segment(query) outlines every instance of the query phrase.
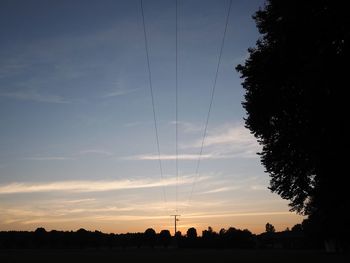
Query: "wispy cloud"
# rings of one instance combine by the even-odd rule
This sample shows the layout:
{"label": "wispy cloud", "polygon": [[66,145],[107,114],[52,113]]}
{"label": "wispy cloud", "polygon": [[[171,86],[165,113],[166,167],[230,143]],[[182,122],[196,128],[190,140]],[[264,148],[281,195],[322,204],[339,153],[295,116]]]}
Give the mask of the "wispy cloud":
{"label": "wispy cloud", "polygon": [[260,185],[251,185],[250,188],[251,190],[258,191],[262,191],[267,189],[267,186],[262,184],[258,184]]}
{"label": "wispy cloud", "polygon": [[22,160],[41,161],[55,161],[74,160],[88,155],[97,156],[111,156],[114,154],[113,153],[106,150],[100,149],[87,149],[85,150],[81,150],[81,151],[63,156],[46,156],[38,155],[30,156],[22,158]]}
{"label": "wispy cloud", "polygon": [[[32,224],[42,222],[78,221],[82,219],[87,219],[90,221],[133,221],[144,220],[169,219],[169,215],[163,215],[173,212],[169,207],[175,207],[176,202],[169,202],[149,201],[149,200],[136,203],[124,202],[118,205],[117,204],[109,205],[103,202],[98,202],[94,199],[90,201],[90,199],[82,199],[80,200],[38,200],[35,204],[30,204],[14,207],[0,206],[2,212],[0,219],[3,224],[19,223],[24,224]],[[216,202],[205,201],[197,201],[192,204],[203,209],[211,209],[216,208],[221,205],[220,201]],[[178,202],[179,207],[188,207],[188,202]]]}
{"label": "wispy cloud", "polygon": [[[100,215],[86,215],[82,218],[99,222],[104,221],[120,222],[121,221],[128,221],[163,220],[169,220],[169,216],[165,215],[145,215],[139,214],[135,215],[127,214],[116,215],[106,214]],[[268,216],[274,216],[291,215],[291,212],[281,211],[274,211],[270,212],[266,211],[267,212],[255,212],[219,213],[202,213],[186,214],[186,220],[205,218],[216,218],[239,217],[245,217]],[[73,217],[58,217],[40,216],[42,217],[24,220],[20,223],[25,224],[36,224],[40,223],[61,222],[77,221],[77,218]],[[13,219],[11,222],[4,222],[7,223],[12,223]],[[95,211],[98,212],[105,212],[103,211]]]}
{"label": "wispy cloud", "polygon": [[[292,212],[279,211],[274,212],[265,212],[231,213],[226,213],[208,214],[202,213],[204,214],[189,214],[185,216],[187,220],[193,219],[206,218],[214,218],[237,217],[244,217],[267,216],[273,216],[290,215]],[[106,215],[94,216],[91,219],[98,221],[131,221],[160,220],[169,219],[169,216],[163,215],[110,215],[104,214]],[[22,223],[27,224],[54,222],[61,222],[61,219],[49,218],[42,218],[38,219],[29,220]],[[64,220],[69,220],[68,218]]]}
{"label": "wispy cloud", "polygon": [[42,161],[57,161],[68,160],[72,160],[74,159],[70,157],[60,156],[35,156],[33,157],[25,157],[21,159],[25,160]]}
{"label": "wispy cloud", "polygon": [[201,126],[203,125],[198,125],[197,123],[182,121],[177,121],[179,122],[173,121],[171,121],[170,124],[172,125],[176,125],[177,122],[179,128],[180,128],[182,132],[187,133],[194,133],[202,131],[204,127]]}
{"label": "wispy cloud", "polygon": [[[137,160],[154,161],[159,159],[164,160],[176,160],[176,158],[189,161],[198,160],[199,157],[202,159],[213,159],[211,160],[219,159],[242,158],[255,158],[257,157],[256,153],[260,151],[260,146],[252,134],[241,124],[227,124],[217,128],[206,136],[203,154],[199,156],[199,149],[202,143],[202,138],[186,143],[184,143],[180,146],[182,153],[177,156],[174,154],[161,154],[160,157],[156,154],[153,153],[130,156],[122,158],[125,160]],[[185,126],[188,125],[192,131],[197,130],[196,126],[185,122]],[[176,122],[169,122],[172,124]],[[194,154],[197,150],[198,152]]]}
{"label": "wispy cloud", "polygon": [[230,178],[226,177],[227,178],[222,178],[218,181],[211,181],[210,184],[204,185],[204,188],[202,187],[201,191],[198,191],[197,195],[203,195],[220,193],[231,192],[235,192],[239,191],[241,193],[248,192],[252,193],[258,191],[267,191],[267,184],[264,184],[265,177],[246,175],[241,174],[234,177],[235,179]]}
{"label": "wispy cloud", "polygon": [[108,98],[121,96],[129,94],[135,92],[139,90],[140,89],[137,88],[133,89],[118,89],[114,91],[109,92],[103,95],[102,98]]}
{"label": "wispy cloud", "polygon": [[[256,157],[256,153],[259,151],[259,145],[253,135],[242,124],[228,125],[227,124],[217,128],[206,136],[204,153],[201,155],[201,159],[217,159],[240,158],[249,158]],[[200,149],[202,143],[202,139],[197,139],[195,141],[181,145],[181,149],[186,152]],[[158,155],[154,154],[144,154],[124,158],[130,160],[158,160]],[[199,158],[199,154],[183,153],[178,155],[178,160],[196,160]],[[160,157],[161,160],[176,160],[176,155],[172,154],[162,154]]]}
{"label": "wispy cloud", "polygon": [[[0,185],[0,194],[32,193],[39,192],[59,191],[78,192],[98,192],[118,190],[132,189],[147,188],[151,188],[174,185],[177,183],[176,178],[172,177],[172,178],[160,180],[148,179],[123,180],[105,181],[63,181],[43,183],[39,183],[17,182],[6,184]],[[188,177],[183,177],[181,181],[177,184],[187,184],[193,181]]]}
{"label": "wispy cloud", "polygon": [[[224,144],[231,144],[248,146],[252,144],[257,144],[255,139],[253,135],[249,131],[249,130],[242,125],[238,124],[231,126],[225,125],[222,127],[218,128],[212,132],[209,132],[205,139],[205,144],[207,147],[210,146]],[[200,147],[203,140],[198,140],[191,146],[196,147]]]}
{"label": "wispy cloud", "polygon": [[62,104],[70,103],[72,102],[68,100],[61,96],[56,95],[44,94],[43,94],[36,92],[30,91],[32,92],[19,91],[17,92],[10,92],[0,93],[0,97],[5,97],[18,100],[28,101],[32,101],[49,103],[53,103]]}
{"label": "wispy cloud", "polygon": [[196,213],[190,214],[189,213],[188,218],[201,218],[228,217],[233,217],[260,216],[264,216],[283,215],[288,215],[292,214],[292,212],[284,211],[275,211],[269,212],[271,211],[267,211],[265,212],[250,212],[224,213],[212,213],[214,214],[206,213]]}
{"label": "wispy cloud", "polygon": [[[207,154],[202,154],[200,157],[199,154],[180,154],[177,156],[178,160],[191,161],[195,161],[199,159],[199,156],[201,159],[214,160],[222,159],[241,158],[255,158],[256,156],[256,151],[249,151],[235,152],[229,153],[228,151],[233,149],[223,149],[221,153],[218,149],[217,150]],[[157,154],[143,154],[145,155],[140,155],[130,156],[122,158],[124,160],[136,160],[155,161],[162,160],[167,161],[171,161],[176,160],[176,155],[166,154],[161,154],[160,158]]]}
{"label": "wispy cloud", "polygon": [[128,128],[132,128],[136,127],[139,128],[139,126],[144,126],[148,125],[153,124],[153,122],[147,121],[135,121],[133,122],[128,122],[124,124],[123,123],[123,127]]}
{"label": "wispy cloud", "polygon": [[99,155],[112,156],[113,154],[114,153],[105,150],[99,149],[86,149],[88,150],[83,150],[79,152],[79,155]]}
{"label": "wispy cloud", "polygon": [[[227,124],[212,130],[214,131],[209,132],[205,139],[205,147],[204,152],[209,154],[213,156],[217,156],[223,158],[254,158],[258,155],[255,154],[260,151],[260,147],[254,136],[245,128],[243,124],[237,124],[231,125]],[[202,143],[202,139],[198,139],[192,143],[187,144],[182,146],[183,149],[192,148],[200,148]]]}
{"label": "wispy cloud", "polygon": [[[166,154],[164,154],[159,157],[158,155],[154,154],[146,154],[142,155],[138,155],[134,156],[126,157],[123,159],[130,160],[158,160],[159,158],[162,160],[176,160],[176,155]],[[179,160],[197,160],[199,157],[199,155],[197,154],[182,154],[178,155],[178,157]],[[200,157],[203,159],[212,159],[219,158],[221,157],[210,155],[212,154],[205,154]]]}
{"label": "wispy cloud", "polygon": [[13,56],[6,57],[2,57],[2,60],[0,64],[0,78],[9,77],[17,74],[24,70],[26,70],[30,65],[31,64],[23,61],[22,60],[22,59],[17,58],[14,56]]}
{"label": "wispy cloud", "polygon": [[95,198],[86,198],[85,199],[81,199],[65,200],[60,202],[62,202],[68,204],[74,204],[81,203],[92,202],[96,200]]}
{"label": "wispy cloud", "polygon": [[207,194],[218,193],[230,191],[241,188],[239,187],[219,187],[221,188],[217,188],[202,192],[199,194]]}

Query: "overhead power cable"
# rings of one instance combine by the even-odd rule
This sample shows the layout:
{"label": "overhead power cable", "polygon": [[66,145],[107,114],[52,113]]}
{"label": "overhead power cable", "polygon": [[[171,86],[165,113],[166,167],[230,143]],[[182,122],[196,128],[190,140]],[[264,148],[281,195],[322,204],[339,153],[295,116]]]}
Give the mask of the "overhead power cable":
{"label": "overhead power cable", "polygon": [[175,10],[175,32],[176,30],[175,39],[175,51],[176,55],[175,64],[175,73],[176,77],[175,86],[175,102],[176,106],[175,115],[175,124],[176,150],[176,213],[178,210],[178,0],[176,0],[175,5],[176,5]]}
{"label": "overhead power cable", "polygon": [[225,23],[223,37],[221,43],[216,70],[212,89],[211,94],[209,106],[206,118],[203,134],[201,142],[200,150],[197,162],[196,167],[194,178],[191,189],[190,195],[188,201],[188,205],[191,202],[196,183],[197,183],[199,176],[199,170],[204,146],[206,137],[207,135],[207,130],[211,112],[214,98],[219,70],[221,62],[222,54],[223,49],[228,25],[230,12],[232,4],[232,0],[230,0],[229,5],[227,10],[226,21]]}
{"label": "overhead power cable", "polygon": [[158,128],[156,114],[154,96],[152,81],[152,77],[151,70],[149,54],[148,42],[147,37],[145,20],[143,4],[143,0],[140,0],[141,8],[142,18],[144,37],[146,56],[148,72],[149,85],[151,98],[153,112],[154,126],[156,142],[158,154],[158,159],[160,175],[160,178],[162,186],[163,196],[165,204],[167,202],[164,184],[163,183],[164,178],[163,173],[163,171],[161,159],[160,146],[158,132]]}

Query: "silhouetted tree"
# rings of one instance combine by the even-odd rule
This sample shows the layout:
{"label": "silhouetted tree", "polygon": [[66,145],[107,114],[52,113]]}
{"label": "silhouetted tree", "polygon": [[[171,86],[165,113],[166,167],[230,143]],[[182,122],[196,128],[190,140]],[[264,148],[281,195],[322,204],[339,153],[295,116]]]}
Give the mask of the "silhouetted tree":
{"label": "silhouetted tree", "polygon": [[47,232],[44,227],[39,227],[34,231],[34,235],[35,243],[37,247],[42,247],[46,245],[47,243],[47,235],[46,237]]}
{"label": "silhouetted tree", "polygon": [[301,224],[298,224],[294,225],[291,229],[291,231],[296,232],[302,232],[303,231],[302,226]]}
{"label": "silhouetted tree", "polygon": [[249,49],[249,56],[244,65],[238,65],[236,69],[240,72],[243,79],[243,86],[246,91],[243,105],[247,112],[246,125],[262,145],[261,160],[271,178],[270,189],[279,194],[282,198],[290,200],[291,209],[303,214],[310,215],[321,224],[325,237],[337,235],[343,231],[350,232],[347,224],[350,220],[349,214],[348,189],[345,173],[347,169],[347,154],[340,154],[348,149],[349,137],[347,127],[348,97],[346,89],[348,78],[349,46],[350,18],[345,1],[322,0],[300,1],[289,0],[283,1],[271,0],[253,16],[262,35],[255,47]]}
{"label": "silhouetted tree", "polygon": [[224,246],[232,248],[250,248],[254,247],[254,242],[252,233],[248,230],[247,229],[241,230],[233,227],[228,228],[223,234],[223,240]]}
{"label": "silhouetted tree", "polygon": [[272,224],[268,223],[265,225],[265,232],[270,233],[274,233],[275,232],[275,228]]}
{"label": "silhouetted tree", "polygon": [[37,235],[44,235],[48,232],[44,229],[46,228],[40,227],[38,228],[33,232]]}
{"label": "silhouetted tree", "polygon": [[175,234],[175,238],[181,238],[182,236],[182,235],[181,231],[177,231]]}
{"label": "silhouetted tree", "polygon": [[144,237],[146,245],[147,245],[153,248],[155,246],[156,238],[156,233],[154,229],[150,228],[149,228],[145,231],[144,236]]}
{"label": "silhouetted tree", "polygon": [[187,238],[192,239],[198,238],[197,237],[197,232],[195,228],[193,227],[192,227],[188,229],[187,232]]}
{"label": "silhouetted tree", "polygon": [[195,228],[193,227],[192,227],[188,229],[186,234],[186,238],[180,240],[182,241],[180,245],[180,246],[194,248],[199,246],[199,239],[197,237],[197,232]]}
{"label": "silhouetted tree", "polygon": [[183,239],[186,237],[183,237],[181,231],[177,231],[175,234],[175,239],[174,237],[175,245],[176,246],[180,247],[183,246]]}
{"label": "silhouetted tree", "polygon": [[[84,229],[80,229],[76,232],[70,231],[58,231],[54,230],[47,232],[40,229],[34,232],[20,231],[0,231],[0,254],[2,249],[41,248],[105,248],[120,247],[124,248],[131,247],[139,247],[142,245],[152,246],[159,245],[167,245],[167,241],[171,241],[170,231],[166,230],[162,230],[158,235],[158,243],[156,232],[151,228],[142,233],[110,234],[106,234],[99,231],[88,231]],[[290,231],[275,232],[267,233],[265,232],[257,236],[253,235],[248,229],[242,230],[231,227],[227,230],[221,229],[219,234],[214,231],[211,227],[203,231],[203,237],[197,237],[197,233],[194,228],[189,229],[187,236],[181,236],[179,232],[177,233],[176,246],[183,248],[243,248],[266,247],[303,248],[305,247],[316,248],[320,247],[315,245],[309,246],[309,239],[306,240],[304,235],[305,227],[310,233],[313,231],[308,225],[308,221],[304,220],[302,225],[303,231],[298,231],[294,230]],[[40,243],[37,238],[40,236]]]}
{"label": "silhouetted tree", "polygon": [[160,234],[159,235],[160,242],[164,247],[168,247],[171,241],[171,235],[169,230],[161,230]]}
{"label": "silhouetted tree", "polygon": [[202,233],[202,237],[205,238],[210,238],[214,235],[217,234],[213,231],[212,227],[209,226],[207,230],[203,230]]}
{"label": "silhouetted tree", "polygon": [[202,232],[202,236],[203,246],[206,247],[218,247],[219,245],[219,235],[209,226],[207,230],[203,230]]}
{"label": "silhouetted tree", "polygon": [[221,230],[220,228],[219,234],[220,236],[224,236],[226,232],[226,229],[222,228]]}

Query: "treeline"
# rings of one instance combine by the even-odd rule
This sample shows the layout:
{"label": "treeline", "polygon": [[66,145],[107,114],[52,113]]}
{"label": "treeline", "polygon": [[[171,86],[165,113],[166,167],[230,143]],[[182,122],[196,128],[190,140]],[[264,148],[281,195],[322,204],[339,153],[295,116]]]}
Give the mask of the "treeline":
{"label": "treeline", "polygon": [[266,232],[258,235],[253,234],[247,229],[242,230],[232,227],[215,232],[211,227],[203,231],[199,237],[195,228],[189,228],[185,235],[178,231],[175,236],[171,236],[169,230],[162,230],[159,234],[151,228],[147,229],[144,233],[110,234],[103,233],[99,231],[88,231],[84,229],[80,229],[77,231],[47,231],[43,228],[38,228],[34,232],[22,231],[6,231],[0,232],[0,249],[29,248],[120,248],[135,247],[139,248],[144,247],[155,247],[204,248],[239,248],[243,249],[254,248],[299,248],[322,247],[322,244],[315,242],[305,235],[300,224],[290,229],[280,232],[275,232],[274,227],[270,224],[266,224]]}

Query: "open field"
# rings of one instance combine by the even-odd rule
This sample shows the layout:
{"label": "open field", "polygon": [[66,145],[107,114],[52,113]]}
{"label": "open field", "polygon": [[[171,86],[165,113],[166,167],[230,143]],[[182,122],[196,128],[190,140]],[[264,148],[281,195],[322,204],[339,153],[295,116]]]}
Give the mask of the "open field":
{"label": "open field", "polygon": [[350,262],[348,254],[337,255],[331,254],[327,254],[322,251],[296,250],[206,250],[198,249],[194,250],[190,249],[80,249],[63,249],[51,250],[47,249],[37,250],[33,249],[21,250],[13,249],[15,250],[0,250],[0,263],[6,263],[29,262],[44,262],[57,263],[82,262],[86,263],[91,262],[96,262],[100,263],[107,262],[126,262],[130,263],[135,262],[176,262],[180,263],[185,262],[251,262],[267,262],[265,263],[281,262],[286,263],[291,262],[315,262],[319,263],[326,262]]}

